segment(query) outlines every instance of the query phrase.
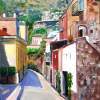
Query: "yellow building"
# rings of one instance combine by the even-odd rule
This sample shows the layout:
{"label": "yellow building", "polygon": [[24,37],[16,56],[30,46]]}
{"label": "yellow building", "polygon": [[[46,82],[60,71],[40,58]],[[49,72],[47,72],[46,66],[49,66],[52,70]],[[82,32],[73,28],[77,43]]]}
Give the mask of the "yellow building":
{"label": "yellow building", "polygon": [[[4,24],[3,28],[4,29],[0,28],[0,71],[1,72],[1,69],[5,68],[5,69],[9,70],[7,69],[11,69],[8,67],[12,67],[15,68],[16,72],[16,74],[14,78],[16,78],[13,80],[15,81],[10,83],[17,83],[23,78],[23,74],[25,69],[27,65],[26,65],[27,63],[26,62],[27,58],[26,60],[27,55],[26,52],[26,48],[27,42],[26,44],[27,38],[27,33],[25,24],[19,23],[19,26],[16,27],[12,30],[16,30],[14,34],[13,35],[7,30],[11,30],[11,27],[6,27],[6,23],[8,26],[12,26],[16,24],[13,24],[17,21],[15,19],[12,23],[12,19],[10,18],[3,18],[3,22],[2,20],[0,24],[4,22],[5,22],[5,26]],[[2,79],[1,75],[2,77],[1,73],[0,74],[0,81],[1,83],[3,79]],[[9,71],[5,72],[8,74],[5,76],[8,77],[7,75],[9,75],[9,73],[8,73]],[[15,28],[19,27],[19,30]],[[8,80],[3,80],[5,81],[6,81]],[[9,19],[9,23],[8,21]],[[8,81],[7,83],[9,83]]]}
{"label": "yellow building", "polygon": [[2,53],[2,55],[0,55],[0,61],[1,59],[0,67],[16,67],[16,72],[17,72],[16,74],[16,79],[17,77],[16,82],[17,84],[20,78],[21,80],[23,76],[22,74],[26,66],[26,43],[20,38],[15,37],[17,36],[2,36],[4,37],[0,37],[0,44],[1,46],[0,53]]}

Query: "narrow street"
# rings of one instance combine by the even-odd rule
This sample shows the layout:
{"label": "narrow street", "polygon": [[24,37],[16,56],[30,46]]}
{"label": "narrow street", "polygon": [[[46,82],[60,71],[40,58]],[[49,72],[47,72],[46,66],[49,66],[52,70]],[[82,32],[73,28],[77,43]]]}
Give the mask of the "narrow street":
{"label": "narrow street", "polygon": [[100,100],[100,0],[0,0],[0,100]]}
{"label": "narrow street", "polygon": [[[23,79],[19,84],[19,85],[21,88],[22,89],[17,91],[18,94],[19,93],[16,99],[17,100],[64,100],[64,98],[60,97],[60,96],[51,86],[43,77],[43,76],[38,73],[31,70],[27,70]],[[16,92],[14,95],[12,91],[12,93],[13,95],[11,97],[10,95],[6,98],[9,98],[6,100],[10,100],[10,98],[14,98],[15,95],[16,97]],[[15,89],[16,91],[16,88]]]}

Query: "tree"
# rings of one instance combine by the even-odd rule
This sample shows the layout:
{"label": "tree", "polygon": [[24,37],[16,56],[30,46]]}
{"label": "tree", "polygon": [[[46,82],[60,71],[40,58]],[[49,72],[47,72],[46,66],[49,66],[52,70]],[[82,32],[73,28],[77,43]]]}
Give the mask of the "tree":
{"label": "tree", "polygon": [[45,50],[46,46],[46,41],[42,40],[39,50],[38,55],[39,53],[39,57],[43,57],[44,55]]}
{"label": "tree", "polygon": [[25,21],[27,26],[28,26],[28,29],[32,29],[33,27],[34,22],[37,21],[41,20],[42,12],[41,11],[37,9],[33,9],[29,7],[25,13],[24,15],[19,16],[19,20]]}
{"label": "tree", "polygon": [[5,3],[1,0],[0,1],[0,16],[5,10]]}
{"label": "tree", "polygon": [[25,21],[26,25],[28,28],[28,33],[29,31],[28,36],[28,41],[29,39],[28,44],[32,43],[31,42],[32,34],[34,22],[37,21],[41,20],[42,12],[41,11],[37,9],[33,9],[29,8],[26,12],[26,14],[21,16],[19,16],[19,20],[24,21]]}

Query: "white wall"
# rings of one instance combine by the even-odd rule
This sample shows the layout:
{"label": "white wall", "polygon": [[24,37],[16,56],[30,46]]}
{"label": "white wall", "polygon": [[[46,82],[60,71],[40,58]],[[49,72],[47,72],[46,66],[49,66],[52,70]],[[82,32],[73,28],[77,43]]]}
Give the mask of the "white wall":
{"label": "white wall", "polygon": [[62,52],[62,71],[66,71],[72,73],[73,79],[72,78],[73,83],[72,87],[72,91],[76,93],[77,91],[76,78],[76,43],[74,43],[70,45],[65,47]]}
{"label": "white wall", "polygon": [[16,45],[14,44],[4,44],[5,54],[7,58],[7,60],[9,64],[9,66],[13,66],[16,67]]}

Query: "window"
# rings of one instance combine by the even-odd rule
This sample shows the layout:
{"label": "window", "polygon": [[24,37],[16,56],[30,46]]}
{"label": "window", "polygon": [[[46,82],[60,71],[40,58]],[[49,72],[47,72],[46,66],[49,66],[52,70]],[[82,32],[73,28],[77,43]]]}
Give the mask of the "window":
{"label": "window", "polygon": [[93,30],[90,30],[90,33],[93,33]]}
{"label": "window", "polygon": [[78,36],[81,37],[83,36],[83,29],[80,29],[79,32]]}

